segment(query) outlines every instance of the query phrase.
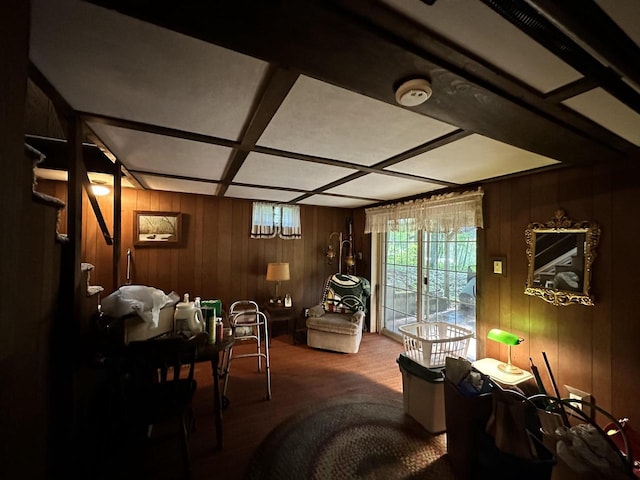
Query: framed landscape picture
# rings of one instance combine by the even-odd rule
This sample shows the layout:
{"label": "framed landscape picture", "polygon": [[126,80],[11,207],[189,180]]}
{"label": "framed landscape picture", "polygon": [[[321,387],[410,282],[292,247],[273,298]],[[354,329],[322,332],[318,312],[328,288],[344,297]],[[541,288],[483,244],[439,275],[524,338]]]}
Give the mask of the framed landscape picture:
{"label": "framed landscape picture", "polygon": [[181,220],[182,214],[178,212],[134,211],[134,246],[176,246],[180,244],[181,234]]}

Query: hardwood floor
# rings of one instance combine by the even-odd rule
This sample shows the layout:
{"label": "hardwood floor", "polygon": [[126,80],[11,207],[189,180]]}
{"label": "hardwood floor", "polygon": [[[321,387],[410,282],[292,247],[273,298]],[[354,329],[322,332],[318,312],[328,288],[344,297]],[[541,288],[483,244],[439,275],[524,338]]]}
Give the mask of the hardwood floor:
{"label": "hardwood floor", "polygon": [[[257,360],[253,358],[236,359],[232,363],[227,395],[230,403],[223,413],[223,449],[215,451],[215,433],[212,409],[213,401],[213,389],[210,367],[206,364],[198,364],[195,373],[198,383],[194,404],[196,429],[190,440],[194,480],[218,478],[228,480],[242,479],[244,471],[252,454],[269,432],[281,422],[300,409],[331,397],[354,394],[365,394],[402,400],[402,376],[396,360],[403,349],[402,344],[375,333],[364,333],[359,354],[345,354],[316,350],[303,345],[293,345],[290,336],[282,335],[272,339],[271,350],[272,400],[266,400],[266,375],[257,373]],[[159,450],[153,453],[154,478],[179,478],[181,457],[178,443],[174,443],[171,451]],[[236,352],[251,346],[236,347]]]}

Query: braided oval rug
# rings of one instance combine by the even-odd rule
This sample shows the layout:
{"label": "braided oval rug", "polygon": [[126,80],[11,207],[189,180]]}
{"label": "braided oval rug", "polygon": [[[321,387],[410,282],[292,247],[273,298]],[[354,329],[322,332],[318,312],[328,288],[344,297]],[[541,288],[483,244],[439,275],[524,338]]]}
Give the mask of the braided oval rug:
{"label": "braided oval rug", "polygon": [[372,397],[351,396],[322,402],[295,414],[276,427],[264,440],[250,459],[246,473],[246,480],[279,480],[300,479],[327,480],[382,479],[386,480],[403,479],[432,479],[445,480],[454,478],[446,454],[446,434],[433,435],[423,429],[421,425],[404,413],[402,402]]}

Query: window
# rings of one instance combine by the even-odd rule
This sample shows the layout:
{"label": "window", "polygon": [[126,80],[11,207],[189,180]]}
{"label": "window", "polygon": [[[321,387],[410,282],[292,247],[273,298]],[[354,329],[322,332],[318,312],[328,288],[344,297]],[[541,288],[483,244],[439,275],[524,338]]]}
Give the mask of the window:
{"label": "window", "polygon": [[301,232],[300,209],[298,205],[291,205],[263,202],[253,202],[252,219],[251,238],[259,239],[262,238],[274,238],[277,234],[280,238],[287,239],[300,239],[302,236]]}

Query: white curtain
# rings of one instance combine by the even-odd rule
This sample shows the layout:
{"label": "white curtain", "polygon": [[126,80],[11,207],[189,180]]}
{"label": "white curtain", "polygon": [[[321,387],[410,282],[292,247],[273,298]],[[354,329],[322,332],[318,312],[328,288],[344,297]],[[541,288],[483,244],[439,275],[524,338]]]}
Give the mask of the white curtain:
{"label": "white curtain", "polygon": [[262,202],[253,202],[252,219],[251,238],[274,238],[277,232],[274,223],[274,210],[275,204]]}
{"label": "white curtain", "polygon": [[253,202],[252,219],[251,238],[257,239],[264,238],[274,238],[277,234],[280,238],[287,239],[300,239],[302,236],[301,232],[300,209],[298,205],[287,205],[264,202]]}
{"label": "white curtain", "polygon": [[284,239],[300,239],[302,236],[301,231],[300,208],[298,205],[281,205],[281,228],[279,236]]}
{"label": "white curtain", "polygon": [[417,200],[365,209],[366,216],[365,233],[384,233],[398,230],[398,223],[401,219],[406,222],[403,226],[411,231],[442,232],[454,232],[462,228],[469,227],[483,228],[482,204],[483,192],[480,188],[476,191],[459,193],[450,193]]}

